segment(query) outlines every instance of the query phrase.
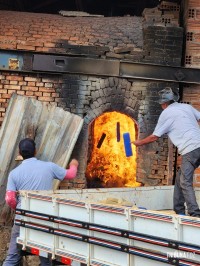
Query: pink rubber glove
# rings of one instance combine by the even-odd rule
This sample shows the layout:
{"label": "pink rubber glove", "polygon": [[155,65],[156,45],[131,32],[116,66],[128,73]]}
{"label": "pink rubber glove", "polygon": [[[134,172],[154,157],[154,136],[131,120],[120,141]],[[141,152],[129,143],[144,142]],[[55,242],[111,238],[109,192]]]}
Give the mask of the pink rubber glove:
{"label": "pink rubber glove", "polygon": [[67,169],[66,173],[66,177],[65,175],[64,179],[72,179],[76,177],[78,165],[79,164],[77,160],[76,159],[72,159],[72,160],[69,165],[69,169]]}
{"label": "pink rubber glove", "polygon": [[16,196],[17,192],[15,191],[6,191],[6,195],[5,199],[7,204],[13,209],[15,210],[16,208],[17,203]]}

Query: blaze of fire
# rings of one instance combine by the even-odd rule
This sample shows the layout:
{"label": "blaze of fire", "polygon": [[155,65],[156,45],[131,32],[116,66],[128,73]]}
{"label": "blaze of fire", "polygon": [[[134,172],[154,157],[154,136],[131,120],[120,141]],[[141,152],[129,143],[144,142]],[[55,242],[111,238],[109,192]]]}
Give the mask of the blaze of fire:
{"label": "blaze of fire", "polygon": [[136,182],[136,148],[132,143],[131,146],[133,155],[129,157],[126,156],[123,137],[123,133],[129,133],[131,141],[136,140],[135,122],[129,117],[123,114],[116,112],[109,112],[105,113],[96,119],[94,123],[93,134],[93,146],[89,163],[88,163],[86,171],[86,178],[89,183],[96,182],[100,184],[100,187],[134,187],[141,186],[141,183]]}

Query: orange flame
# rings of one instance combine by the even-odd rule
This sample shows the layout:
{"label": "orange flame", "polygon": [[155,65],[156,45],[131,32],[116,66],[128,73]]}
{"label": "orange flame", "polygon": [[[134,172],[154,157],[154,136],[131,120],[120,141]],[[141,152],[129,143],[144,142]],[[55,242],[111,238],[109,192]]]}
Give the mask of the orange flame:
{"label": "orange flame", "polygon": [[[108,112],[110,113],[105,113],[96,119],[94,123],[93,134],[93,147],[90,160],[87,166],[86,172],[86,176],[88,183],[96,182],[100,184],[99,187],[136,187],[142,185],[136,181],[136,147],[131,144],[133,155],[134,156],[126,157],[123,138],[123,133],[129,133],[132,142],[136,139],[135,122],[129,117],[123,114],[116,112]],[[117,141],[117,122],[119,125],[120,131],[120,141]],[[103,140],[103,136],[105,137]]]}

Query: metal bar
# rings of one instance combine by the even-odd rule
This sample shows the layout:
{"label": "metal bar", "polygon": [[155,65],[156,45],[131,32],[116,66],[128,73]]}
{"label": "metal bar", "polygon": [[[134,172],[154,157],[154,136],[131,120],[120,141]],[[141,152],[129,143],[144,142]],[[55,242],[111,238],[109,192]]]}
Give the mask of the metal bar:
{"label": "metal bar", "polygon": [[107,234],[111,235],[118,236],[130,239],[153,244],[154,245],[163,246],[182,251],[190,250],[190,252],[194,252],[196,254],[200,254],[200,246],[195,245],[186,243],[184,242],[153,236],[132,231],[124,230],[117,228],[105,226],[97,224],[89,223],[77,220],[70,219],[59,217],[54,216],[37,212],[30,211],[22,209],[16,209],[16,214],[22,216],[30,217],[45,221],[50,221],[56,223],[67,225],[72,227],[76,227]]}
{"label": "metal bar", "polygon": [[[24,221],[20,220],[21,219],[16,219],[15,222],[16,225],[27,228],[51,234],[64,237],[75,240],[80,241],[91,244],[119,251],[138,256],[143,257],[148,259],[165,263],[169,263],[169,259],[167,255],[163,253],[157,252],[159,253],[146,249],[140,248],[135,246],[131,246],[117,242],[113,241],[90,236],[72,232],[67,230],[62,229],[58,229],[41,224]],[[179,265],[179,261],[180,260],[176,259],[176,265]],[[196,264],[196,265],[200,265],[200,264]]]}
{"label": "metal bar", "polygon": [[144,79],[151,80],[166,81],[182,83],[194,83],[199,84],[200,82],[200,69],[184,68],[180,67],[166,66],[158,65],[137,63],[127,62],[121,62],[120,65],[120,72],[119,76],[121,77],[132,78]]}
{"label": "metal bar", "polygon": [[68,73],[86,74],[106,76],[115,76],[119,77],[149,80],[166,81],[182,83],[191,83],[200,84],[200,69],[185,68],[168,66],[157,65],[138,63],[115,60],[101,59],[80,58],[58,56],[34,55],[33,60],[33,71],[38,71]]}
{"label": "metal bar", "polygon": [[161,262],[163,263],[176,265],[180,265],[200,266],[200,262],[192,260],[183,259],[178,257],[177,258],[169,257],[168,254],[157,251],[152,250],[132,245],[129,245],[122,243],[96,237],[86,235],[62,229],[53,228],[46,225],[16,219],[15,222],[16,225],[27,228],[55,235],[64,237],[75,240],[80,241],[91,244],[104,247],[110,249],[119,251],[136,256],[142,257],[148,259]]}
{"label": "metal bar", "polygon": [[78,56],[80,57],[72,56],[67,56],[44,54],[34,54],[30,52],[9,51],[1,50],[0,53],[0,70],[23,72],[48,73],[55,74],[61,74],[65,73],[80,74],[111,77],[117,77],[137,79],[159,81],[183,83],[196,84],[200,84],[200,69],[178,67],[157,65],[123,61],[118,60],[100,59]]}
{"label": "metal bar", "polygon": [[64,73],[88,74],[94,75],[117,76],[119,76],[119,61],[112,60],[98,59],[89,58],[73,57],[60,56],[46,55],[38,55],[38,54],[33,56],[33,71],[45,72]]}

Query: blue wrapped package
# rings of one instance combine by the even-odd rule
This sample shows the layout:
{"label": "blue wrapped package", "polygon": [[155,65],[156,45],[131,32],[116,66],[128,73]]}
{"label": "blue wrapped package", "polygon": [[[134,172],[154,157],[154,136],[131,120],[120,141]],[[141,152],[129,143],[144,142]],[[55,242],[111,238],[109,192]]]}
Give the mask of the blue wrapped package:
{"label": "blue wrapped package", "polygon": [[123,133],[124,145],[126,157],[129,157],[133,155],[132,150],[131,142],[130,138],[130,134],[128,133]]}

